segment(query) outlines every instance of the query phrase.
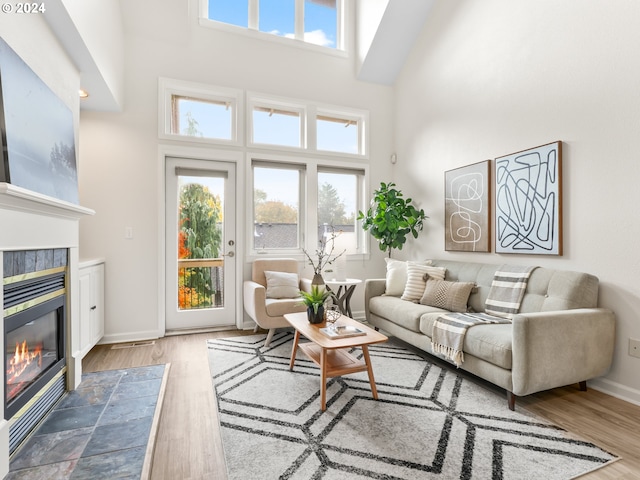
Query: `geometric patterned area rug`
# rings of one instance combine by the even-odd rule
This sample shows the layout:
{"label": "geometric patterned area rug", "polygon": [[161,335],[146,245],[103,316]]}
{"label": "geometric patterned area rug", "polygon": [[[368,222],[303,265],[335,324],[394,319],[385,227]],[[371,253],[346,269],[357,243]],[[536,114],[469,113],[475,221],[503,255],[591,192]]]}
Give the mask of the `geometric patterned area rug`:
{"label": "geometric patterned area rug", "polygon": [[[269,348],[264,347],[265,334],[208,340],[209,362],[218,405],[222,438],[229,479],[408,479],[572,479],[616,460],[615,456],[521,409],[509,410],[504,396],[456,373],[454,369],[438,366],[394,340],[369,347],[379,399],[373,400],[366,372],[327,379],[327,411],[320,411],[319,369],[299,351],[293,373],[288,369],[293,335],[289,332],[277,333]],[[350,350],[357,358],[362,356],[360,348]]]}

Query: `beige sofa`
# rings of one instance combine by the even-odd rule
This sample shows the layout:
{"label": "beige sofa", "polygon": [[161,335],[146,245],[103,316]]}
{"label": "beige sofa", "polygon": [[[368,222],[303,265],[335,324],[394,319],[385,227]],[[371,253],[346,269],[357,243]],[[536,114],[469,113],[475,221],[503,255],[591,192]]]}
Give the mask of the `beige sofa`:
{"label": "beige sofa", "polygon": [[[599,281],[595,276],[584,273],[556,270],[538,267],[532,272],[519,312],[510,324],[481,325],[470,328],[466,334],[463,347],[464,361],[461,368],[506,390],[509,408],[514,409],[516,397],[575,383],[585,390],[587,380],[603,375],[611,365],[615,338],[615,318],[612,311],[597,307]],[[365,280],[365,311],[367,321],[374,326],[433,355],[431,341],[433,323],[444,310],[403,300],[398,297],[385,295],[385,279]],[[468,305],[473,311],[482,312],[495,272],[500,265],[438,260],[433,260],[432,265],[446,268],[446,280],[468,282],[474,282],[477,286],[469,297]]]}

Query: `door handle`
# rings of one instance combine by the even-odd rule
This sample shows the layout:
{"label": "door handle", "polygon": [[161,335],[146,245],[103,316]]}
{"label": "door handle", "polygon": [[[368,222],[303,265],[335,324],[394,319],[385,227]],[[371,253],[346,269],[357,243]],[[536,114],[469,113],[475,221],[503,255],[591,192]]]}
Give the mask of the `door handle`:
{"label": "door handle", "polygon": [[230,257],[234,257],[235,253],[232,251],[231,251],[226,254],[221,255],[224,257],[225,256]]}

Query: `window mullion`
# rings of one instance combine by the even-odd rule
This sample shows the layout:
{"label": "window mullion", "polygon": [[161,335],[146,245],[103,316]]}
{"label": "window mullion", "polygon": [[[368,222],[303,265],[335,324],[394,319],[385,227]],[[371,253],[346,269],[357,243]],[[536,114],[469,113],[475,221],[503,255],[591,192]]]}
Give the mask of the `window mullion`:
{"label": "window mullion", "polygon": [[249,0],[248,9],[248,28],[254,30],[259,30],[259,0]]}
{"label": "window mullion", "polygon": [[295,37],[296,39],[304,41],[304,0],[295,0]]}
{"label": "window mullion", "polygon": [[305,229],[307,242],[304,247],[311,252],[315,252],[318,247],[319,240],[317,228],[318,220],[317,206],[318,204],[318,172],[316,164],[309,162],[306,171],[306,182],[304,182],[306,190],[306,197],[307,201],[305,210],[306,222]]}

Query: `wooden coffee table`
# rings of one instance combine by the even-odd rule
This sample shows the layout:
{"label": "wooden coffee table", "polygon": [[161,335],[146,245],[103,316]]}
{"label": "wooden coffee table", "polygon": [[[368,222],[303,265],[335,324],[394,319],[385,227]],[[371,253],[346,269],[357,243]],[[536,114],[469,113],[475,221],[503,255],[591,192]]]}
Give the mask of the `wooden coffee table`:
{"label": "wooden coffee table", "polygon": [[[327,323],[313,324],[308,323],[306,311],[284,315],[285,319],[294,327],[295,333],[290,362],[290,370],[293,370],[298,347],[316,364],[320,367],[321,396],[320,401],[322,411],[326,410],[326,384],[327,378],[349,374],[367,370],[373,398],[378,398],[375,382],[368,349],[368,345],[385,342],[389,339],[384,335],[344,315],[337,320],[336,325],[352,325],[364,331],[366,335],[335,339],[326,336],[318,329],[326,327]],[[357,346],[362,347],[364,362],[351,355],[347,350]],[[299,344],[300,335],[306,337],[310,342]]]}

